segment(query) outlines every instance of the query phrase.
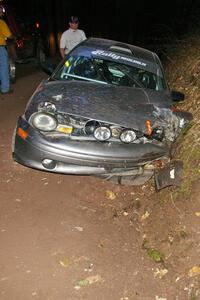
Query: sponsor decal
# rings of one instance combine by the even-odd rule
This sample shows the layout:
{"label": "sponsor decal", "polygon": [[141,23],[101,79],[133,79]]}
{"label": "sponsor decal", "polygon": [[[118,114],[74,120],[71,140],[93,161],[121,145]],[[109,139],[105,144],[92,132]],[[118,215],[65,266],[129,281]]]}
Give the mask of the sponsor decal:
{"label": "sponsor decal", "polygon": [[145,67],[147,66],[147,64],[138,60],[131,58],[123,56],[120,55],[112,52],[108,52],[103,50],[96,50],[91,52],[93,56],[94,55],[106,57],[109,57],[115,60],[118,60],[127,61],[127,62],[139,65]]}

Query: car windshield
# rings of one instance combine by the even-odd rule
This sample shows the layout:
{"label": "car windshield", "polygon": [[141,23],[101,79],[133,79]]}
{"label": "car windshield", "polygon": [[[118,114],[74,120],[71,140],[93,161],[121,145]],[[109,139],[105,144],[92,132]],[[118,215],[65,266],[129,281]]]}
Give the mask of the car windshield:
{"label": "car windshield", "polygon": [[[94,55],[90,55],[82,53],[78,53],[78,51],[72,52],[68,56],[64,62],[56,70],[52,76],[52,79],[57,80],[81,80],[99,83],[100,84],[109,84],[119,86],[124,86],[136,88],[141,88],[152,89],[158,91],[162,91],[166,89],[166,84],[160,68],[157,64],[153,64],[153,67],[146,68],[144,63],[128,64],[116,59],[111,60],[106,57],[95,57]],[[90,54],[95,52],[93,50]]]}

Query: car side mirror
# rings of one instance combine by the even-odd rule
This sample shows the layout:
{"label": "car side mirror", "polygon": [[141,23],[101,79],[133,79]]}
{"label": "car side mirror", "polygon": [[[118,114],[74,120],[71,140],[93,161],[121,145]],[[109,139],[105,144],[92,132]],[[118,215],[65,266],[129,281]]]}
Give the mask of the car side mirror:
{"label": "car side mirror", "polygon": [[176,102],[180,102],[184,100],[185,99],[185,95],[181,92],[175,91],[171,91],[171,95],[172,101]]}

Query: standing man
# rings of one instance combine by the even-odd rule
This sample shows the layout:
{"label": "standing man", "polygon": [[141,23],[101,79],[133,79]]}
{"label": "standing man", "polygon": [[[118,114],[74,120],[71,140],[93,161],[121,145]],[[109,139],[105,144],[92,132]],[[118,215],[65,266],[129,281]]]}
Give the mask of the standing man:
{"label": "standing man", "polygon": [[78,29],[79,21],[77,17],[73,16],[71,16],[69,22],[69,29],[63,32],[63,33],[60,40],[60,53],[63,59],[67,53],[71,50],[78,44],[82,41],[86,39],[86,36],[83,30]]}
{"label": "standing man", "polygon": [[1,81],[0,86],[1,94],[7,94],[12,92],[12,90],[10,90],[10,86],[9,69],[8,54],[6,48],[6,42],[7,38],[13,38],[12,34],[9,28],[6,23],[2,18],[4,14],[5,10],[3,6],[0,6],[0,83]]}

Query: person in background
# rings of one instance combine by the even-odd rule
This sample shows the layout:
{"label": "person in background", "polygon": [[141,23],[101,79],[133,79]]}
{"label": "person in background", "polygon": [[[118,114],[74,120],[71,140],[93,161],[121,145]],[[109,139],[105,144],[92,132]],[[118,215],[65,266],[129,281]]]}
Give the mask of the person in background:
{"label": "person in background", "polygon": [[69,29],[63,32],[61,36],[60,43],[60,53],[62,58],[64,58],[67,53],[71,50],[78,44],[82,41],[86,39],[86,36],[83,30],[78,29],[79,23],[78,17],[74,16],[71,16],[69,20]]}
{"label": "person in background", "polygon": [[12,90],[10,90],[10,85],[9,70],[8,53],[6,47],[6,42],[8,38],[13,39],[15,39],[14,38],[8,26],[4,20],[2,18],[4,14],[5,10],[3,6],[0,6],[0,83],[0,88],[1,94],[7,94],[12,93]]}

